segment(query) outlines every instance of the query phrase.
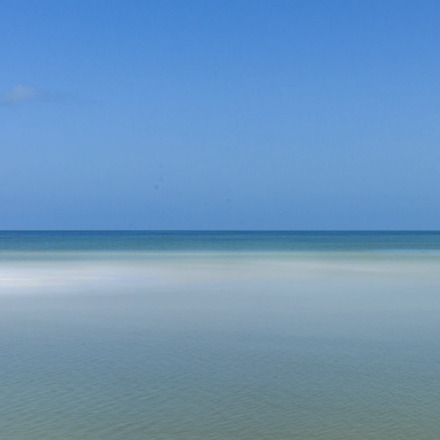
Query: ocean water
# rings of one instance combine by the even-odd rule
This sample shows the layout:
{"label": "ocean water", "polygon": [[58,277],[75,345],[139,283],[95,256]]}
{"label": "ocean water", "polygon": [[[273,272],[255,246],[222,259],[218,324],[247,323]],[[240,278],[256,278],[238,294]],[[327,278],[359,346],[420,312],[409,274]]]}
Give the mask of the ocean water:
{"label": "ocean water", "polygon": [[10,440],[58,440],[223,439],[386,440],[401,439],[439,440],[440,431],[440,232],[0,232],[0,438]]}

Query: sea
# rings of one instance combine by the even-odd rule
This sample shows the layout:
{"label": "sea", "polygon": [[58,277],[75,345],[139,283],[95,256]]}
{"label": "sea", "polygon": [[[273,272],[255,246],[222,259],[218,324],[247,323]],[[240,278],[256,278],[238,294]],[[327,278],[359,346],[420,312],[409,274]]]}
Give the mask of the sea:
{"label": "sea", "polygon": [[304,440],[439,440],[440,432],[440,232],[248,231],[6,231],[0,233],[0,440]]}

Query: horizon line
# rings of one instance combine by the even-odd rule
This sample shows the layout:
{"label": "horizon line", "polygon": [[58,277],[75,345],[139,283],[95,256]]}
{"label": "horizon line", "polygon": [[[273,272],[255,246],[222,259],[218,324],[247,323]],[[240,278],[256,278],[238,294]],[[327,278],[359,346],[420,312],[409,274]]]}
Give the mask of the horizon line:
{"label": "horizon line", "polygon": [[0,233],[7,232],[135,232],[208,232],[282,232],[308,232],[312,233],[327,232],[409,232],[440,232],[440,229],[0,229]]}

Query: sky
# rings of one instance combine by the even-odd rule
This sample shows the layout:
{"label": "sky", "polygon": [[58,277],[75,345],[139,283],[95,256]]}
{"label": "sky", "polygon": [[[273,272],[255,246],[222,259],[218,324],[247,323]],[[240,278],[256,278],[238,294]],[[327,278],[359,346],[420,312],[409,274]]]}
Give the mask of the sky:
{"label": "sky", "polygon": [[294,230],[333,229],[440,229],[440,3],[436,1],[274,0],[168,1],[0,0],[0,229],[271,229]]}

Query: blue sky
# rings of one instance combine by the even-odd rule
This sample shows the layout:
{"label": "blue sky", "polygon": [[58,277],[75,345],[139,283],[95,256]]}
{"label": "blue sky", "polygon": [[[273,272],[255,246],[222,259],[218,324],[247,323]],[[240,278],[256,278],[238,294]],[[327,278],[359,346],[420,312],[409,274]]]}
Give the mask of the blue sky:
{"label": "blue sky", "polygon": [[436,1],[193,1],[1,1],[0,30],[0,229],[440,229],[440,4]]}

